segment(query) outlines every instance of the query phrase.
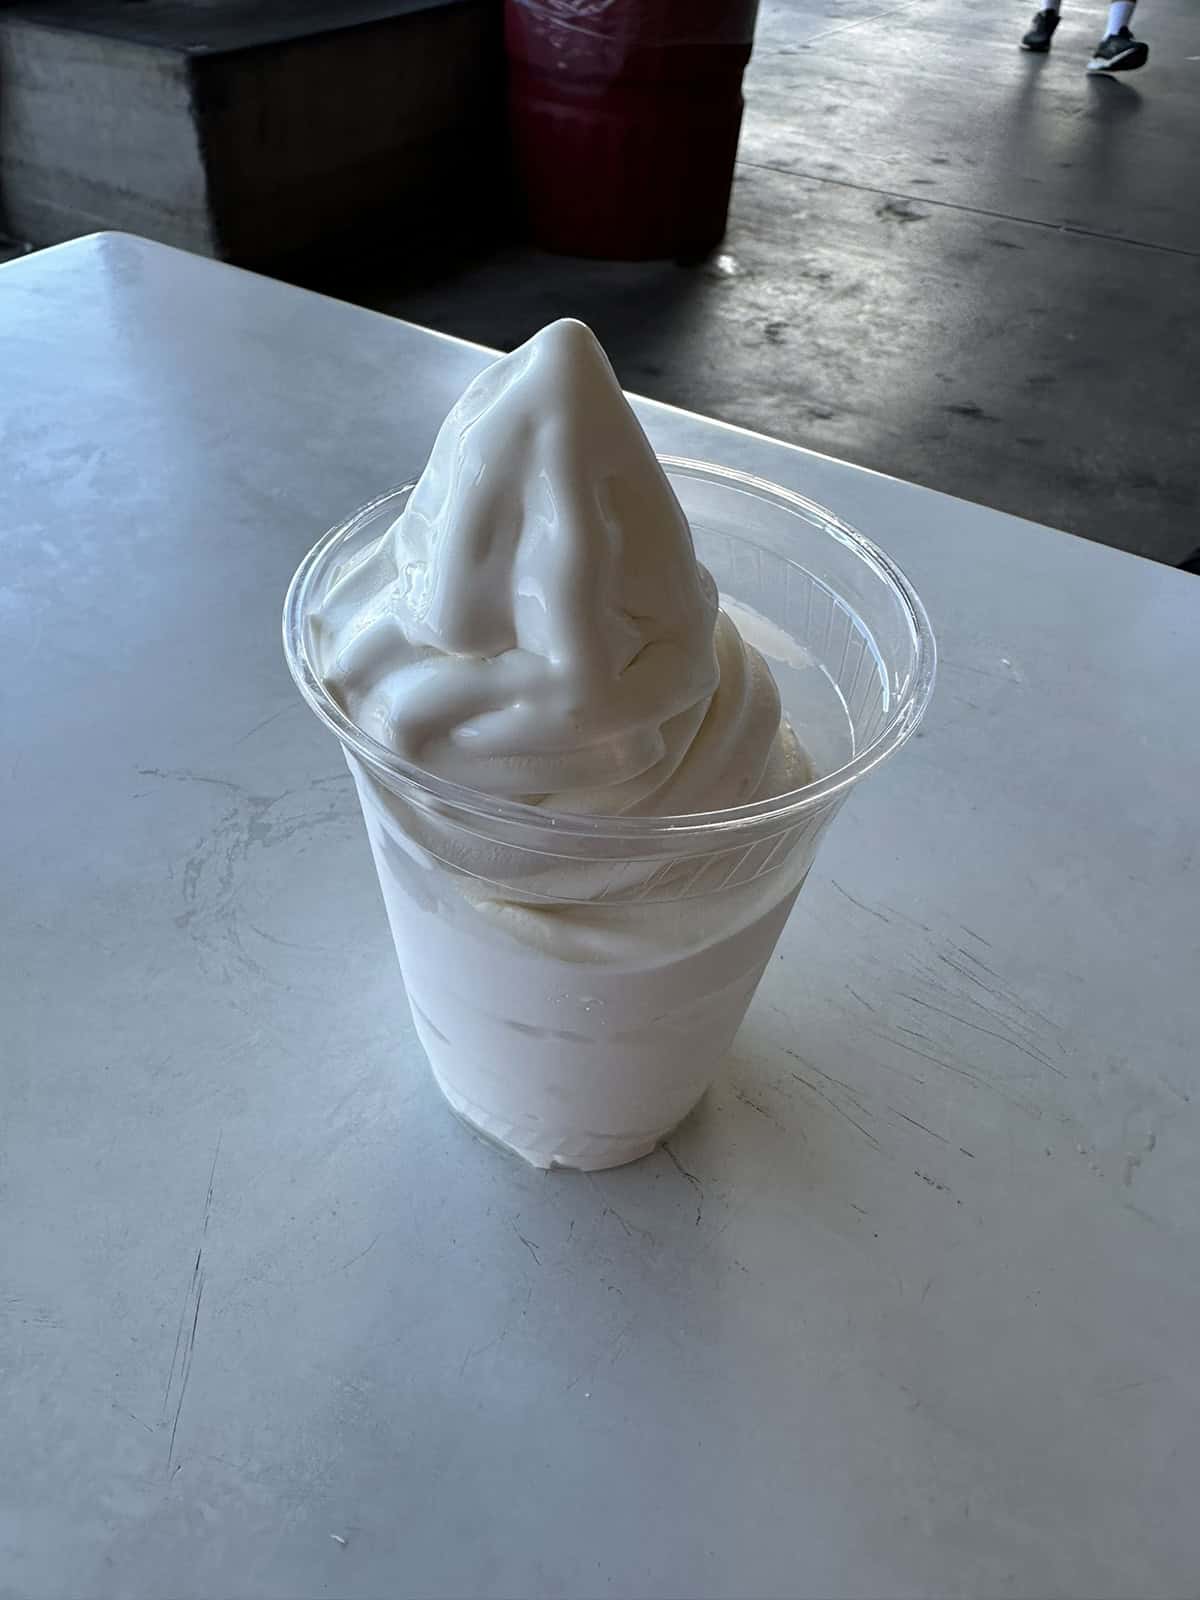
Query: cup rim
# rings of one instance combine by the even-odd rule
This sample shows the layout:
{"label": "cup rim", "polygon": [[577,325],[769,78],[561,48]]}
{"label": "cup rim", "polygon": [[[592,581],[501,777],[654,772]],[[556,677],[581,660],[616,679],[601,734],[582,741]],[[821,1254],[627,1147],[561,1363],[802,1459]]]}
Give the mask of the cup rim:
{"label": "cup rim", "polygon": [[312,584],[342,547],[385,507],[403,503],[415,487],[414,481],[387,490],[329,529],[308,551],[290,581],[283,610],[283,643],[288,666],[302,696],[321,721],[373,772],[420,804],[432,800],[483,818],[562,837],[615,838],[631,843],[678,843],[687,837],[711,841],[719,835],[759,830],[765,824],[787,826],[834,800],[886,759],[915,732],[927,708],[936,675],[936,642],[924,605],[901,569],[873,542],[829,510],[801,494],[742,471],[684,457],[659,454],[662,470],[718,481],[756,495],[820,525],[823,531],[847,546],[889,586],[900,603],[913,637],[914,666],[905,690],[879,734],[847,763],[813,782],[774,797],[716,811],[638,817],[558,812],[439,777],[405,760],[355,724],[330,693],[309,659],[303,625]]}

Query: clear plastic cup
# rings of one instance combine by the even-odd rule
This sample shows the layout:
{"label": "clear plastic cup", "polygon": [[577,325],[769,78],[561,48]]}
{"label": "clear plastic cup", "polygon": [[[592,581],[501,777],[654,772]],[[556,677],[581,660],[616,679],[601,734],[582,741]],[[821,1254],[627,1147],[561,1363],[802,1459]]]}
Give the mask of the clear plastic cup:
{"label": "clear plastic cup", "polygon": [[815,781],[770,800],[699,815],[629,818],[559,814],[448,782],[405,763],[352,722],[316,676],[309,619],[346,560],[384,532],[406,503],[411,484],[384,495],[326,534],[302,562],[288,591],[283,627],[288,664],[308,704],[340,740],[354,778],[417,1031],[446,1101],[474,1128],[540,1167],[604,1168],[637,1159],[665,1139],[709,1087],[746,1011],[824,831],[851,788],[892,754],[918,726],[932,690],[936,649],[924,608],[907,580],[880,550],[837,518],[799,495],[738,472],[665,456],[661,462],[690,522],[698,557],[712,571],[727,611],[771,665],[787,717],[813,760]]}

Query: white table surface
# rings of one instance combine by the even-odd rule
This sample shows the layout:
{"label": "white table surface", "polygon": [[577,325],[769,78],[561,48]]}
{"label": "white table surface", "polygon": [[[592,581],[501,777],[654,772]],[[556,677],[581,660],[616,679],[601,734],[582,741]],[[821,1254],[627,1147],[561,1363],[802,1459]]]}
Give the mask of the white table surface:
{"label": "white table surface", "polygon": [[598,1177],[533,1172],[473,1138],[441,1105],[415,1043],[354,798],[337,749],[294,693],[280,653],[280,599],[300,554],[340,514],[419,469],[441,417],[487,353],[388,319],[127,237],[107,234],[0,269],[0,749],[3,1162],[0,1208],[0,1594],[7,1596],[981,1596],[1176,1597],[1200,1593],[1200,880],[1196,860],[1200,748],[1200,580],[656,404],[640,408],[658,447],[753,470],[823,500],[893,551],[926,597],[943,652],[928,731],[849,801],[830,834],[720,1084],[666,1152]]}

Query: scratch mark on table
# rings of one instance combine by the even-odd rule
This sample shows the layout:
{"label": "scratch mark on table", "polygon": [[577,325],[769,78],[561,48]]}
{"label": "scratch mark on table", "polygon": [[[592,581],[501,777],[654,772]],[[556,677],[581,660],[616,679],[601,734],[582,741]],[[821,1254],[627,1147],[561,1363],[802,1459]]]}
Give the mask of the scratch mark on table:
{"label": "scratch mark on table", "polygon": [[950,1143],[945,1138],[919,1121],[889,1104],[888,1108],[895,1115],[944,1144]]}
{"label": "scratch mark on table", "polygon": [[983,1034],[996,1039],[1060,1077],[1065,1078],[1069,1075],[1037,1051],[1023,1045],[1009,1034],[987,1028],[920,997],[899,991],[899,997]]}
{"label": "scratch mark on table", "polygon": [[732,1092],[736,1100],[745,1105],[776,1127],[782,1126],[769,1110],[753,1098],[738,1085],[732,1085]]}
{"label": "scratch mark on table", "polygon": [[784,1047],[784,1053],[807,1070],[816,1074],[825,1081],[844,1094],[861,1114],[869,1118],[873,1114],[850,1084],[832,1074],[790,1047]]}
{"label": "scratch mark on table", "polygon": [[609,1366],[615,1365],[622,1354],[626,1338],[635,1326],[636,1318],[631,1318],[597,1354],[589,1367],[582,1368],[564,1385],[564,1392],[570,1393],[586,1380],[590,1384],[594,1384],[601,1361],[607,1356]]}
{"label": "scratch mark on table", "polygon": [[889,925],[892,921],[889,916],[878,910],[870,907],[857,899],[846,890],[837,881],[830,878],[829,881],[834,889],[853,905],[865,913]]}
{"label": "scratch mark on table", "polygon": [[793,1070],[789,1073],[794,1079],[812,1092],[853,1127],[877,1150],[881,1148],[877,1139],[829,1095],[801,1074]]}
{"label": "scratch mark on table", "polygon": [[[995,966],[991,966],[979,959],[978,955],[974,955],[966,948],[965,944],[952,944],[952,949],[956,950],[966,962],[970,962],[972,966],[978,966],[980,971],[1001,984],[1003,980],[1002,976],[995,970]],[[965,974],[970,977],[970,972]]]}
{"label": "scratch mark on table", "polygon": [[1184,1104],[1190,1104],[1192,1097],[1188,1092],[1180,1088],[1163,1075],[1159,1074],[1157,1079],[1167,1090]]}
{"label": "scratch mark on table", "polygon": [[375,1247],[382,1235],[382,1229],[370,1241],[365,1247],[340,1266],[337,1270],[344,1273],[353,1265],[362,1259]]}
{"label": "scratch mark on table", "polygon": [[697,1176],[685,1167],[669,1143],[664,1141],[660,1147],[681,1176],[692,1186],[698,1196],[695,1223],[696,1227],[700,1224],[702,1216],[705,1197],[705,1186]]}
{"label": "scratch mark on table", "polygon": [[[936,1043],[932,1036],[921,1031],[902,1024],[896,1024],[897,1031],[904,1033],[913,1038],[919,1039],[925,1043],[932,1045]],[[888,1037],[885,1035],[879,1035],[882,1037]]]}
{"label": "scratch mark on table", "polygon": [[918,1169],[914,1169],[914,1175],[919,1177],[925,1184],[931,1187],[937,1192],[944,1193],[950,1198],[954,1198],[957,1205],[961,1206],[962,1202],[954,1197],[952,1190],[947,1185]]}
{"label": "scratch mark on table", "polygon": [[888,906],[887,910],[892,916],[897,917],[932,937],[933,931],[929,925],[896,907]]}
{"label": "scratch mark on table", "polygon": [[205,1280],[204,1274],[200,1267],[200,1257],[198,1253],[194,1311],[180,1370],[181,1374],[178,1397],[170,1437],[166,1469],[170,1472],[179,1424],[189,1383],[197,1337],[199,1319]]}
{"label": "scratch mark on table", "polygon": [[1139,1389],[1149,1385],[1171,1381],[1166,1374],[1159,1374],[1121,1384],[1113,1388],[1097,1392],[1097,1398],[1109,1398],[1119,1394]]}
{"label": "scratch mark on table", "polygon": [[1011,666],[1007,673],[1001,673],[990,671],[984,668],[960,662],[947,662],[943,663],[947,670],[963,671],[1006,684],[1021,681],[1016,672]]}
{"label": "scratch mark on table", "polygon": [[539,1252],[540,1246],[520,1232],[514,1221],[512,1225],[514,1233],[529,1252],[536,1264],[541,1265],[541,1260]]}
{"label": "scratch mark on table", "polygon": [[[45,1306],[30,1306],[21,1296],[6,1296],[5,1305],[29,1310],[29,1316],[13,1317],[16,1323],[23,1326],[31,1326],[55,1330],[63,1329],[63,1321],[57,1312]],[[6,1311],[2,1313],[6,1317],[11,1314]]]}
{"label": "scratch mark on table", "polygon": [[[897,1048],[926,1060],[955,1075],[959,1076],[980,1088],[995,1094],[1006,1103],[1028,1114],[1036,1120],[1041,1120],[1043,1110],[1035,1105],[1030,1105],[1007,1094],[995,1085],[957,1065],[907,1043],[893,1035],[874,1030],[869,1030],[888,1043]],[[925,1037],[901,1026],[897,1031],[910,1033],[914,1037]]]}
{"label": "scratch mark on table", "polygon": [[198,1249],[189,1286],[181,1310],[173,1353],[167,1381],[164,1391],[162,1414],[165,1420],[169,1405],[169,1400],[183,1337],[183,1331],[186,1324],[186,1312],[191,1301],[192,1291],[199,1277],[203,1251]]}
{"label": "scratch mark on table", "polygon": [[153,1434],[155,1429],[131,1412],[124,1408],[112,1403],[114,1409],[118,1410],[120,1414],[124,1415],[141,1427],[149,1433]]}
{"label": "scratch mark on table", "polygon": [[999,982],[1003,981],[1000,974],[986,962],[962,945],[952,942],[952,947],[967,961],[980,970]]}
{"label": "scratch mark on table", "polygon": [[249,919],[245,918],[245,925],[261,938],[279,947],[306,953],[317,953],[326,954],[335,953],[331,947],[327,946],[300,943],[282,938],[267,931]]}
{"label": "scratch mark on table", "polygon": [[876,1007],[874,1006],[849,985],[845,985],[846,991],[861,1005],[870,1012],[876,1012]]}
{"label": "scratch mark on table", "polygon": [[245,742],[258,732],[282,716],[300,707],[300,703],[298,700],[281,708],[264,718],[234,742],[233,749]]}
{"label": "scratch mark on table", "polygon": [[223,1128],[219,1128],[210,1171],[204,1206],[201,1234],[202,1237],[207,1234],[212,1208],[214,1190],[215,1176],[223,1135]]}
{"label": "scratch mark on table", "polygon": [[223,788],[235,794],[241,794],[245,792],[242,786],[230,780],[197,773],[187,769],[173,770],[140,767],[136,769],[139,775],[152,777],[164,781],[186,782],[209,785]]}
{"label": "scratch mark on table", "polygon": [[[1056,1033],[1060,1031],[1059,1024],[1008,987],[1002,978],[959,946],[955,946],[964,957],[989,974],[997,987],[985,982],[969,970],[943,953],[937,952],[938,959],[980,989],[992,999],[1026,1016],[1034,1018]],[[962,998],[999,1020],[1008,1023],[1010,1019],[993,1008],[985,1006],[972,995],[963,993]],[[932,980],[938,988],[950,993],[958,992]]]}
{"label": "scratch mark on table", "polygon": [[[223,1137],[223,1128],[219,1128],[216,1140],[203,1205],[200,1228],[200,1239],[190,1280],[181,1310],[168,1378],[164,1391],[162,1415],[164,1421],[169,1413],[173,1386],[178,1375],[178,1393],[173,1416],[166,1469],[170,1473],[176,1437],[193,1361],[201,1305],[206,1275],[203,1266],[203,1242],[207,1235],[212,1212],[216,1173]],[[192,1311],[190,1329],[185,1340],[189,1307]]]}
{"label": "scratch mark on table", "polygon": [[605,1205],[601,1215],[612,1215],[622,1228],[626,1236],[630,1238],[635,1236],[639,1237],[652,1247],[657,1242],[652,1232],[628,1221],[626,1217],[615,1208],[610,1205]]}
{"label": "scratch mark on table", "polygon": [[506,1339],[510,1330],[507,1323],[498,1335],[481,1346],[477,1347],[469,1347],[463,1358],[459,1371],[460,1378],[464,1376],[468,1365],[491,1350],[501,1345]]}
{"label": "scratch mark on table", "polygon": [[[937,959],[969,982],[974,984],[995,999],[1000,1000],[1004,998],[1002,992],[972,972],[969,968],[948,956],[943,952],[936,952]],[[955,946],[968,960],[970,959],[969,953],[962,950],[960,946]],[[996,981],[996,975],[987,967],[982,969],[988,972]]]}

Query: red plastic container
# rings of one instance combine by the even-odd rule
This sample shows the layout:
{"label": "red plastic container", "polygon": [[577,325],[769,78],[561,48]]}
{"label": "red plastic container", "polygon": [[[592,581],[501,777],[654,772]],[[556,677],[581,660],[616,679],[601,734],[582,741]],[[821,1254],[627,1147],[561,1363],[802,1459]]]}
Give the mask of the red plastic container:
{"label": "red plastic container", "polygon": [[639,259],[699,256],[714,247],[724,232],[742,111],[741,81],[751,50],[758,0],[505,0],[506,43],[510,66],[510,120],[517,168],[535,241],[551,251],[612,259]]}

